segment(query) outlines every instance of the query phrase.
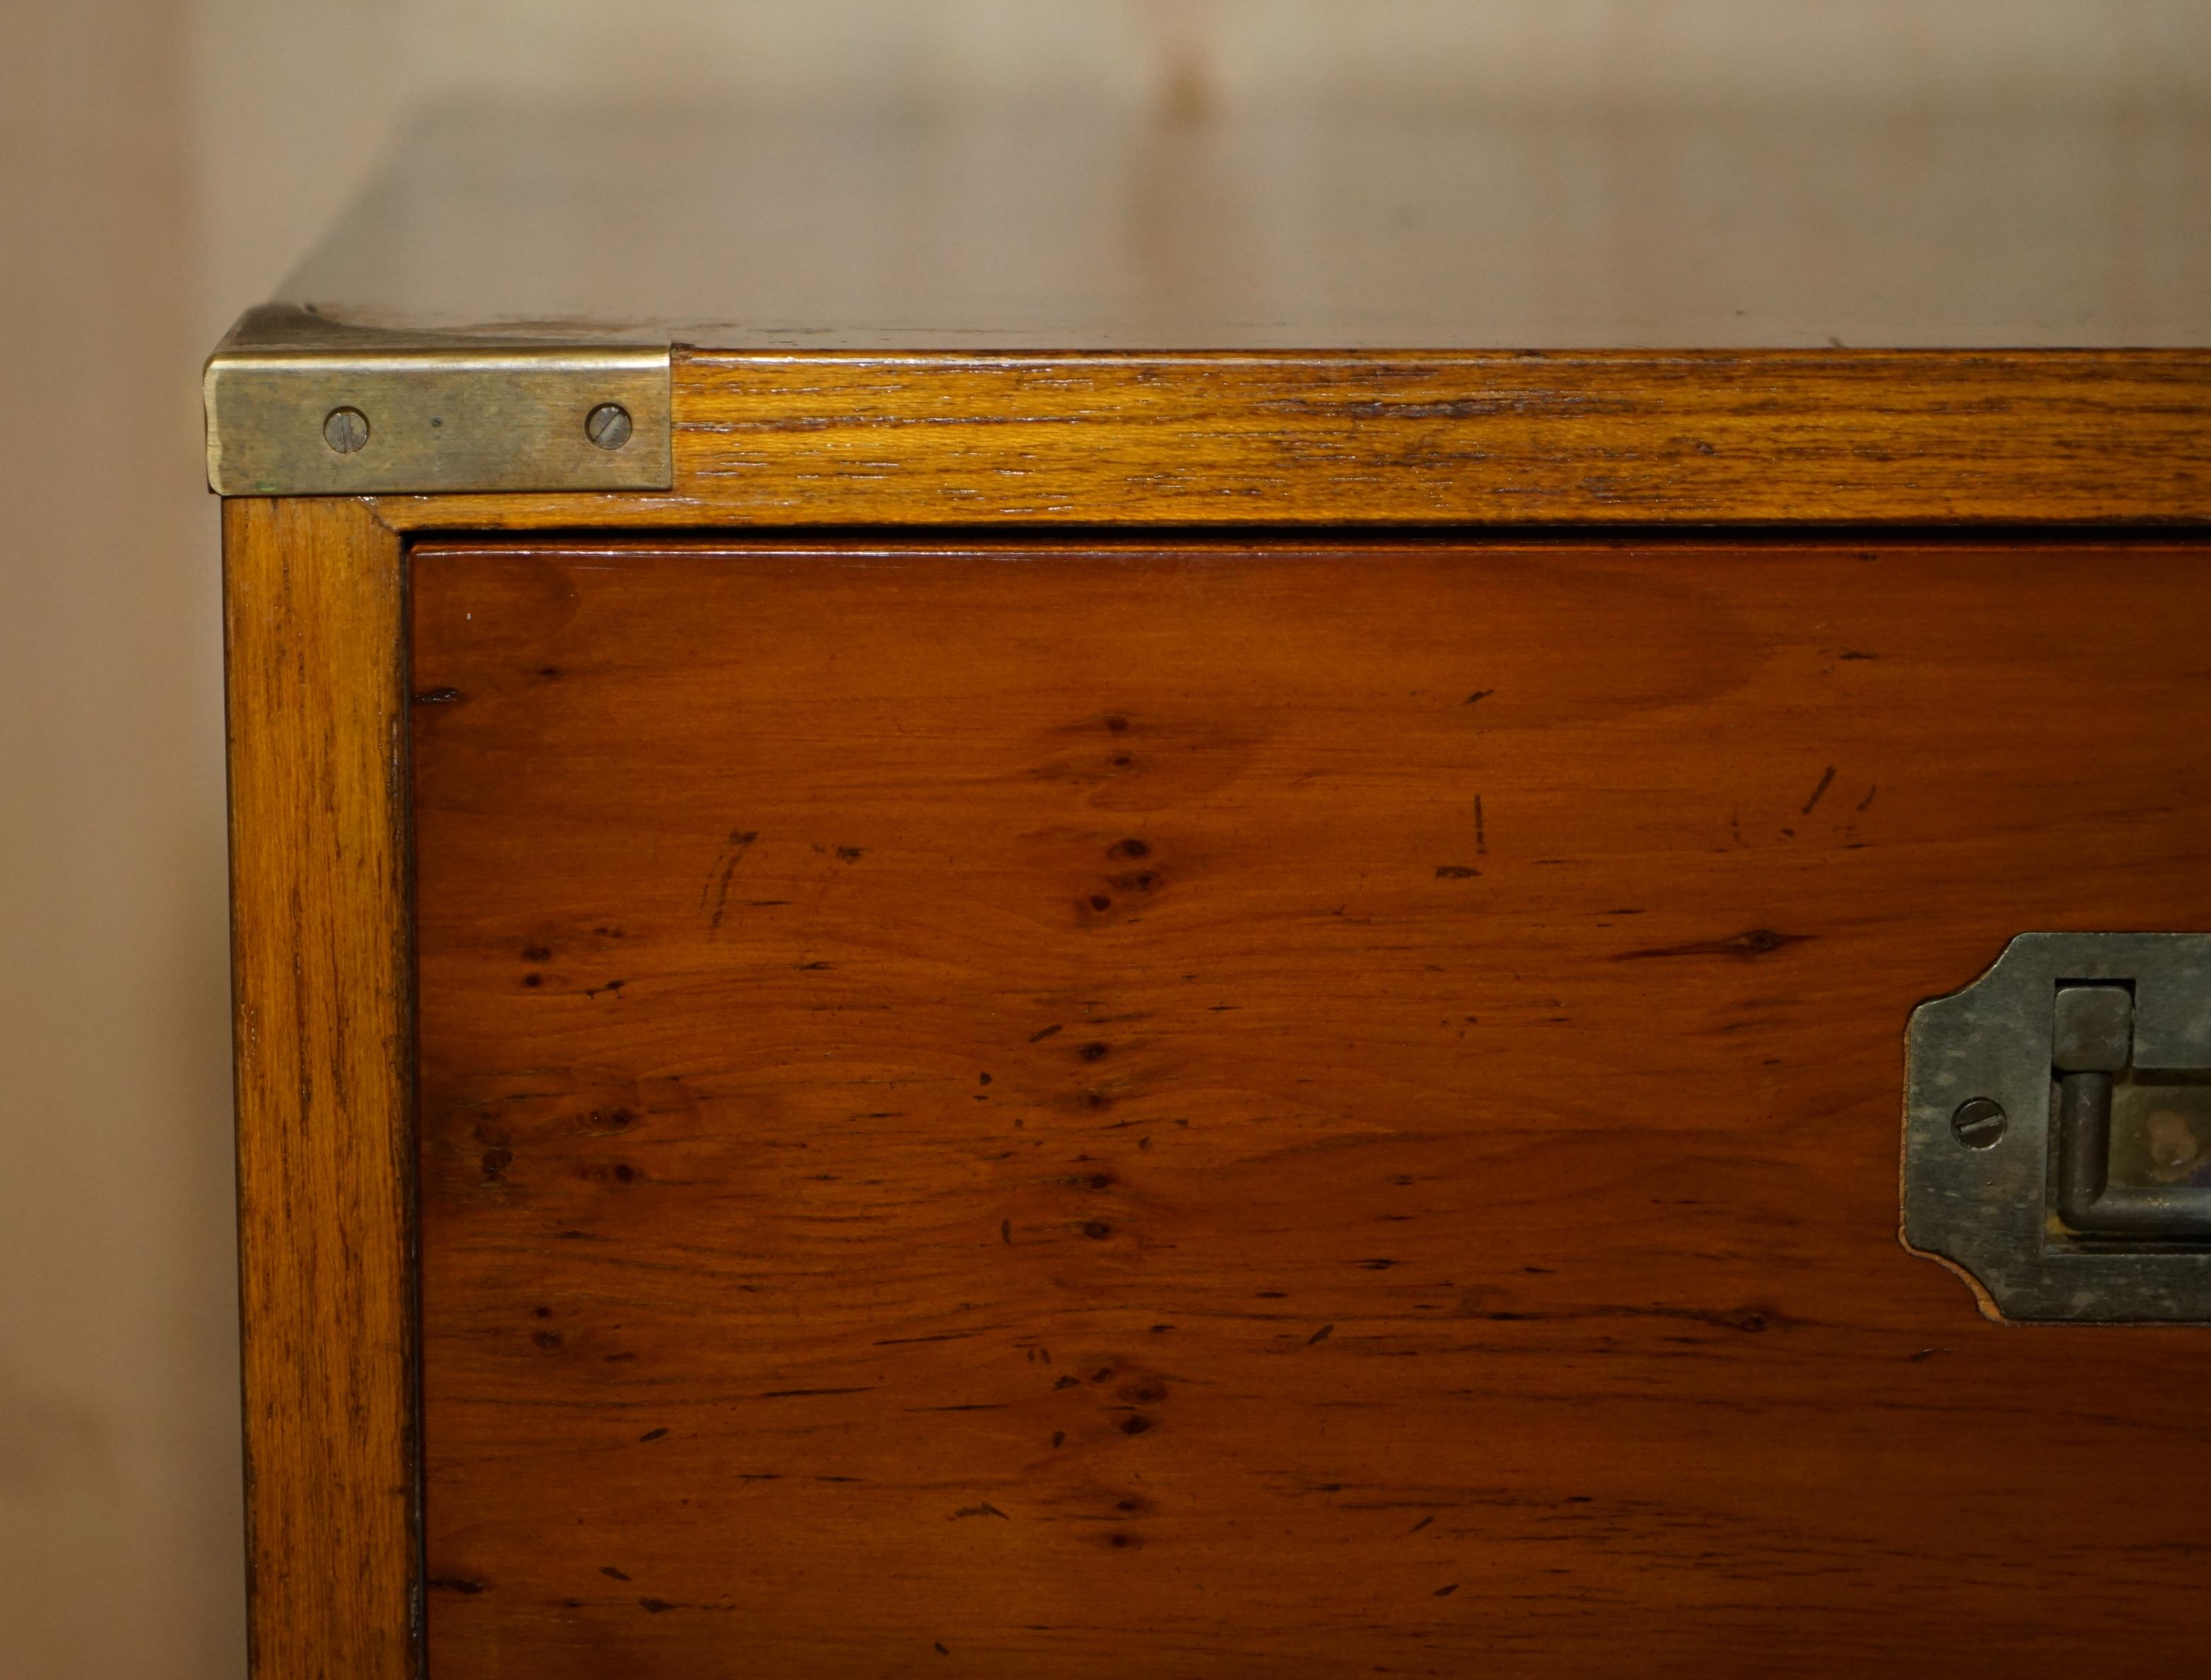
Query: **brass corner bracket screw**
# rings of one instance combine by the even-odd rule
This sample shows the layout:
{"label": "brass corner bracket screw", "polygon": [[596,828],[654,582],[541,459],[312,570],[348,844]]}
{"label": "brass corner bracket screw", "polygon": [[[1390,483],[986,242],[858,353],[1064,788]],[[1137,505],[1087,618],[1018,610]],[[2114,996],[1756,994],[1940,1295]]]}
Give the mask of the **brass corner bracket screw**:
{"label": "brass corner bracket screw", "polygon": [[332,451],[342,455],[356,452],[366,447],[370,435],[370,428],[366,418],[359,409],[350,407],[339,407],[330,413],[324,422],[323,434],[325,442]]}
{"label": "brass corner bracket screw", "polygon": [[1971,1149],[1982,1149],[1992,1147],[2002,1137],[2008,1127],[2008,1116],[2001,1105],[1988,1098],[1973,1098],[1960,1105],[1952,1118],[1952,1131],[1960,1143]]}
{"label": "brass corner bracket screw", "polygon": [[593,408],[585,419],[585,434],[594,444],[608,451],[618,450],[628,441],[633,433],[633,419],[627,409],[618,403],[608,403]]}

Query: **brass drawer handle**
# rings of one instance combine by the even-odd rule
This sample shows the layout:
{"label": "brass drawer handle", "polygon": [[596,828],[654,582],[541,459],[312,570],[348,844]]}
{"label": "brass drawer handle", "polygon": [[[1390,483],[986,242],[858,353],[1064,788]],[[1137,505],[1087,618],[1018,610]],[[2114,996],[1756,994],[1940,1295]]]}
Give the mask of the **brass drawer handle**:
{"label": "brass drawer handle", "polygon": [[[2057,990],[2054,1015],[2052,1070],[2058,1084],[2058,1150],[2056,1210],[2063,1225],[2085,1236],[2184,1241],[2211,1239],[2211,1189],[2191,1186],[2114,1186],[2110,1182],[2114,1096],[2133,1062],[2133,992],[2123,985],[2067,986]],[[2166,1108],[2150,1115],[2179,1123],[2178,1137],[2194,1144],[2187,1115]]]}
{"label": "brass drawer handle", "polygon": [[2020,934],[1981,979],[1913,1012],[1908,1038],[1901,1234],[1908,1249],[1947,1261],[1978,1283],[1984,1307],[2007,1318],[2081,1323],[2211,1323],[2211,933],[2034,933]]}

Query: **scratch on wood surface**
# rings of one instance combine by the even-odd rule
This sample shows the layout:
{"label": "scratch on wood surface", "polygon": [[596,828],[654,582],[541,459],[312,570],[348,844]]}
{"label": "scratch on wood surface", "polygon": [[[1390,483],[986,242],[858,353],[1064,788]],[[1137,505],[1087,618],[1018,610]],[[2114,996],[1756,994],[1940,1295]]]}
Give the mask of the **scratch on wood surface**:
{"label": "scratch on wood surface", "polygon": [[1801,814],[1806,816],[1810,815],[1827,791],[1835,779],[1837,772],[1836,767],[1831,764],[1827,767],[1810,797],[1802,809]]}
{"label": "scratch on wood surface", "polygon": [[1765,955],[1794,944],[1807,942],[1817,936],[1784,933],[1759,928],[1729,937],[1620,953],[1613,958],[1614,961],[1717,955],[1748,959]]}

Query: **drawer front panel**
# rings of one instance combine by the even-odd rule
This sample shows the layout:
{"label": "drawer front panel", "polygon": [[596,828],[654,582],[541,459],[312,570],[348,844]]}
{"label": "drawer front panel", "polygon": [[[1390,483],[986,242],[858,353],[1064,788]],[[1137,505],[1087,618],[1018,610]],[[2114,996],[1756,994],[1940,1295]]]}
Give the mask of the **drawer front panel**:
{"label": "drawer front panel", "polygon": [[1921,546],[812,549],[441,543],[412,557],[424,1429],[431,1673],[437,1678],[744,1676],[1763,1672],[2058,1672],[2123,1648],[2144,1671],[2179,1671],[2201,1652],[2211,1331],[2004,1326],[1896,1237],[1904,1026],[1912,1005],[1972,980],[2020,930],[2211,928],[2211,574],[2191,548]]}

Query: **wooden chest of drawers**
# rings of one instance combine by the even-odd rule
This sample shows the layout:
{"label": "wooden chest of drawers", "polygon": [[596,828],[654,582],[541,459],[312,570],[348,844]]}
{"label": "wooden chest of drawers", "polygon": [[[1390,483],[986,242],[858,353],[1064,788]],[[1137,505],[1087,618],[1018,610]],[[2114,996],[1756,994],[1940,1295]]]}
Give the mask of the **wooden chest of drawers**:
{"label": "wooden chest of drawers", "polygon": [[[1523,134],[1465,120],[1349,118],[1142,132],[982,122],[629,136],[581,167],[507,124],[439,130],[278,303],[251,313],[209,368],[211,476],[226,497],[242,1222],[257,1671],[272,1678],[866,1676],[2194,1672],[2200,1658],[2210,1317],[2189,1240],[2095,1240],[2038,1200],[2057,1124],[2033,1101],[1955,1117],[1958,1161],[2005,1162],[2029,1239],[2085,1269],[2162,1266],[2161,1307],[2013,1312],[2167,1323],[2006,1323],[2004,1269],[1899,1227],[1899,1148],[1950,1148],[1951,1099],[1906,1125],[1906,1022],[2030,932],[2184,932],[2210,928],[2210,320],[2202,204],[2122,235],[1991,140],[1746,246],[1736,219],[1874,166],[1867,135],[1803,117],[1646,135],[1682,171],[1642,208],[1477,191]],[[2086,944],[2057,979],[2135,984]],[[1927,1206],[1972,1199],[1937,1161]]]}

